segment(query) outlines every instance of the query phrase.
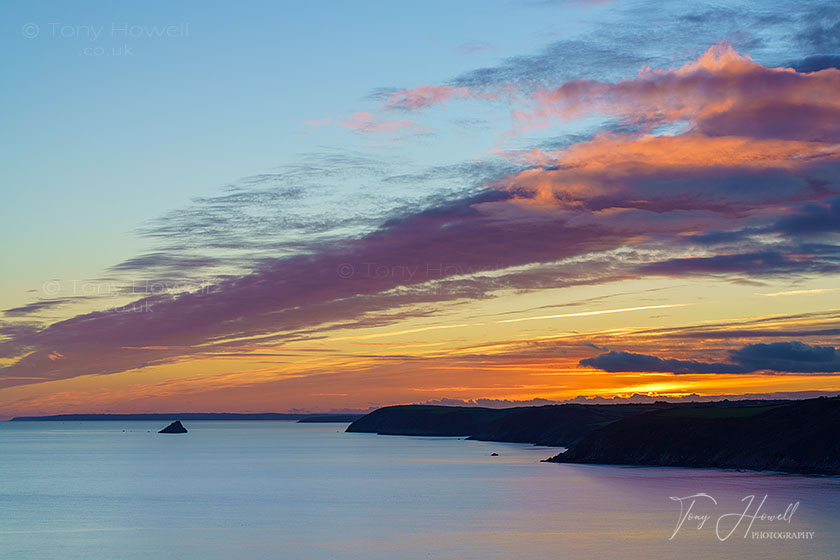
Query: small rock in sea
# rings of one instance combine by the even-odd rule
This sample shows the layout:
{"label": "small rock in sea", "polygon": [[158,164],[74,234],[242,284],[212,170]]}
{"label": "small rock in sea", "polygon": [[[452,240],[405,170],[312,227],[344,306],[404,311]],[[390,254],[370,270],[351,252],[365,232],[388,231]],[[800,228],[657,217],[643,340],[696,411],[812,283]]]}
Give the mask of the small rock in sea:
{"label": "small rock in sea", "polygon": [[498,453],[493,452],[492,454],[491,452],[491,456],[499,456]]}
{"label": "small rock in sea", "polygon": [[180,421],[175,421],[165,428],[159,431],[158,433],[165,434],[179,434],[188,432],[186,428],[182,425]]}

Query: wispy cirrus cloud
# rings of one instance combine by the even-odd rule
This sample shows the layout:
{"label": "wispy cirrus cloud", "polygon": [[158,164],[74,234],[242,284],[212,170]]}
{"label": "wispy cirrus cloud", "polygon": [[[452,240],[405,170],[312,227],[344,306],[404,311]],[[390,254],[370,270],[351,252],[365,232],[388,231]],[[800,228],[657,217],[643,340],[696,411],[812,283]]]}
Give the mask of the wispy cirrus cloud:
{"label": "wispy cirrus cloud", "polygon": [[55,298],[53,299],[41,300],[17,307],[4,310],[2,313],[8,317],[19,317],[38,313],[44,310],[49,309],[68,303],[73,300],[66,298]]}

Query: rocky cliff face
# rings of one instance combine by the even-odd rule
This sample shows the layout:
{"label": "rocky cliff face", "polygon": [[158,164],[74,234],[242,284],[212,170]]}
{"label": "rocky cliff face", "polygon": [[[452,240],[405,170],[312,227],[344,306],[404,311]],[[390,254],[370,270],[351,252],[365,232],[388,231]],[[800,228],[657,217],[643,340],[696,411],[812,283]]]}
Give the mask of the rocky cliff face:
{"label": "rocky cliff face", "polygon": [[726,468],[773,471],[804,474],[840,474],[840,398],[821,398],[757,407],[709,407],[679,408],[652,412],[623,419],[593,431],[563,453],[548,460],[555,462],[619,464]]}

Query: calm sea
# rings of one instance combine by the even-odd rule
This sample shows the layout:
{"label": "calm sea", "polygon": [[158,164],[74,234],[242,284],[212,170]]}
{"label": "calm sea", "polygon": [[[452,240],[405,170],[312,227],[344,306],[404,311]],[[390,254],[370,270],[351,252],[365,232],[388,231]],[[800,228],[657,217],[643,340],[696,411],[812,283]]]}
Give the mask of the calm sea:
{"label": "calm sea", "polygon": [[[406,558],[483,559],[646,559],[658,558],[743,559],[840,559],[840,478],[803,477],[707,470],[547,464],[539,462],[558,450],[523,445],[468,441],[454,438],[416,438],[344,433],[345,424],[298,424],[287,422],[190,422],[188,435],[159,435],[160,422],[0,422],[0,559],[397,559]],[[675,534],[681,503],[669,498],[698,494],[692,515]],[[756,520],[741,516],[752,494],[756,498],[747,514],[752,516],[766,495]],[[760,519],[761,514],[784,516],[783,520]]]}

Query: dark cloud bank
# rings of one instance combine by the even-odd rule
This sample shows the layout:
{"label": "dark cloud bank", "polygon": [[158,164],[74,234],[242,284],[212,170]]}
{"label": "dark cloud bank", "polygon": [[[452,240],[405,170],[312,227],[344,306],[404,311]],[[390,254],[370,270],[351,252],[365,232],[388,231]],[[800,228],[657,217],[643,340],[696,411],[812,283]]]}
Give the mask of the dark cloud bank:
{"label": "dark cloud bank", "polygon": [[594,368],[609,372],[667,372],[677,374],[738,374],[759,372],[800,373],[840,373],[840,352],[832,346],[809,345],[798,341],[751,344],[730,352],[730,362],[704,362],[693,360],[665,359],[656,356],[619,351],[611,351],[592,358],[585,359],[580,362],[581,366]]}

